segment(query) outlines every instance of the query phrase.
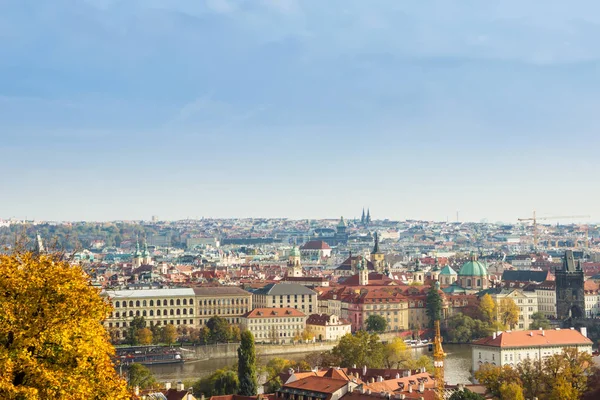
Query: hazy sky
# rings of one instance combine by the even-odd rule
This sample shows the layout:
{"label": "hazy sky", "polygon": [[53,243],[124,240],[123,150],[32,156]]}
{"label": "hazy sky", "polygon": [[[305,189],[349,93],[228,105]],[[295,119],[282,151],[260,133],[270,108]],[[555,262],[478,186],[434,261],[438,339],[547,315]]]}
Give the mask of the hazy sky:
{"label": "hazy sky", "polygon": [[536,209],[542,215],[589,214],[600,220],[600,193],[600,3],[596,0],[409,1],[399,0],[0,0],[0,218],[74,219],[79,220],[206,217],[234,216],[355,217],[368,205],[374,218],[454,220],[458,209],[462,220],[515,221]]}

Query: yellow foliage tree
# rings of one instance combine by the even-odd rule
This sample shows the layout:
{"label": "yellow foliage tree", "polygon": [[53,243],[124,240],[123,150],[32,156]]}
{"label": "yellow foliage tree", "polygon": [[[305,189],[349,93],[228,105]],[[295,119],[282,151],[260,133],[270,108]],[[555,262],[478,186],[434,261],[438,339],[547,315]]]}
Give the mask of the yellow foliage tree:
{"label": "yellow foliage tree", "polygon": [[500,301],[500,305],[498,306],[499,320],[502,324],[511,328],[515,326],[518,322],[519,318],[519,309],[514,300],[508,298],[504,298]]}
{"label": "yellow foliage tree", "polygon": [[500,400],[525,400],[524,396],[523,391],[519,384],[515,382],[503,382],[500,387]]}
{"label": "yellow foliage tree", "polygon": [[385,363],[387,368],[399,368],[406,362],[412,358],[412,356],[408,349],[408,348],[404,341],[400,338],[396,337],[389,343],[385,345],[384,351],[384,355]]}
{"label": "yellow foliage tree", "polygon": [[144,345],[148,345],[152,344],[153,340],[153,335],[152,331],[148,328],[137,329],[135,336],[136,334],[136,339],[139,344]]}
{"label": "yellow foliage tree", "polygon": [[480,298],[479,310],[482,317],[485,322],[491,323],[495,320],[496,312],[496,305],[490,294],[486,294]]}
{"label": "yellow foliage tree", "polygon": [[170,345],[176,341],[178,336],[176,327],[172,324],[169,324],[164,327],[162,332],[163,336],[163,341],[169,345]]}
{"label": "yellow foliage tree", "polygon": [[110,357],[114,350],[110,343],[108,334],[101,323],[111,311],[111,306],[99,296],[97,289],[93,288],[81,268],[62,261],[55,255],[39,255],[29,252],[17,252],[10,255],[0,255],[0,398],[5,399],[121,399],[130,398],[125,381],[119,378]]}

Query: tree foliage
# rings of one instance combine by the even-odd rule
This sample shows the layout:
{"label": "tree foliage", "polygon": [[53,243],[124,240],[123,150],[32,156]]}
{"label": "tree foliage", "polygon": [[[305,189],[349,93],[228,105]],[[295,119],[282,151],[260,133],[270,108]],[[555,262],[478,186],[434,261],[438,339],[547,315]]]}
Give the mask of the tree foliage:
{"label": "tree foliage", "polygon": [[54,255],[39,255],[29,252],[18,252],[8,255],[0,255],[0,399],[39,399],[62,398],[78,399],[101,398],[124,399],[129,397],[125,381],[118,377],[110,358],[114,351],[107,332],[101,324],[111,311],[111,306],[99,296],[97,289],[93,288],[79,266],[73,266]]}
{"label": "tree foliage", "polygon": [[443,305],[443,301],[439,289],[437,289],[435,285],[432,285],[429,290],[427,295],[426,306],[426,313],[429,318],[429,327],[432,328],[435,320],[440,320],[442,312]]}
{"label": "tree foliage", "polygon": [[401,338],[397,337],[388,343],[384,346],[384,360],[386,368],[400,368],[406,362],[412,358],[412,355],[407,346],[405,342]]}
{"label": "tree foliage", "polygon": [[500,304],[498,307],[499,320],[502,324],[511,328],[511,329],[518,323],[519,317],[519,309],[514,300],[508,298],[504,298],[500,300]]}
{"label": "tree foliage", "polygon": [[167,343],[169,345],[173,344],[177,339],[178,336],[176,327],[172,324],[167,324],[169,325],[164,326],[161,331],[162,335],[162,341],[163,343]]}
{"label": "tree foliage", "polygon": [[143,345],[148,345],[152,344],[153,340],[153,335],[152,331],[148,328],[137,329],[135,336],[135,340],[138,344]]}
{"label": "tree foliage", "polygon": [[230,328],[229,324],[227,320],[219,316],[213,316],[206,322],[206,326],[210,332],[210,341],[213,343],[227,343],[230,339]]}
{"label": "tree foliage", "polygon": [[530,325],[530,329],[535,330],[542,328],[543,329],[550,329],[550,322],[546,316],[541,312],[537,312],[532,315],[532,322]]}
{"label": "tree foliage", "polygon": [[490,295],[486,293],[485,295],[481,297],[478,309],[480,314],[483,321],[489,324],[495,321],[496,317],[496,304]]}
{"label": "tree foliage", "polygon": [[225,368],[223,369],[218,369],[210,375],[197,381],[193,385],[193,393],[198,394],[197,399],[202,394],[207,397],[237,393],[239,389],[239,382],[237,374],[231,369]]}
{"label": "tree foliage", "polygon": [[148,368],[143,365],[136,363],[134,363],[129,366],[128,371],[128,383],[131,388],[136,387],[136,386],[142,389],[150,388],[156,385],[156,381],[152,373]]}
{"label": "tree foliage", "polygon": [[381,368],[384,363],[384,345],[380,342],[377,334],[370,334],[364,331],[358,331],[355,335],[349,334],[344,335],[336,346],[330,351],[339,361],[339,366],[348,368],[354,365],[359,366],[366,366],[370,368]]}
{"label": "tree foliage", "polygon": [[482,396],[467,389],[465,389],[461,391],[455,391],[449,398],[449,400],[484,400],[486,399]]}
{"label": "tree foliage", "polygon": [[553,355],[541,361],[537,360],[531,361],[524,360],[521,364],[514,368],[507,365],[500,367],[488,365],[483,365],[481,369],[475,373],[475,378],[485,386],[490,394],[500,399],[509,398],[519,398],[513,388],[508,385],[513,383],[522,388],[521,398],[528,398],[573,400],[581,398],[591,386],[590,381],[596,376],[597,370],[589,353],[579,352],[573,348],[565,348],[562,353]]}
{"label": "tree foliage", "polygon": [[238,349],[238,368],[239,390],[239,394],[245,396],[255,396],[257,393],[257,385],[258,387],[256,372],[256,354],[254,341],[254,337],[250,331],[247,330],[241,333],[241,341],[240,346]]}
{"label": "tree foliage", "polygon": [[468,343],[473,340],[488,336],[490,332],[490,325],[483,321],[475,319],[461,313],[459,313],[454,315],[447,320],[447,326],[444,332],[446,340],[451,343]]}
{"label": "tree foliage", "polygon": [[500,400],[525,400],[522,388],[518,383],[514,382],[503,382],[500,386]]}
{"label": "tree foliage", "polygon": [[366,321],[366,330],[370,332],[383,333],[387,328],[387,322],[385,318],[379,315],[377,315],[373,314],[368,317]]}

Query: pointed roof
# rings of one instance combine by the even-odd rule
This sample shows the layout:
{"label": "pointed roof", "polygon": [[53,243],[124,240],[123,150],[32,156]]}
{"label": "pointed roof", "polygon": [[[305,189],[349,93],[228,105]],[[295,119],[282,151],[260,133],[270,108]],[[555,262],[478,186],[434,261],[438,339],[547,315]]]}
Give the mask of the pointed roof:
{"label": "pointed roof", "polygon": [[458,275],[457,272],[448,265],[441,270],[440,275]]}
{"label": "pointed roof", "polygon": [[372,254],[380,254],[381,252],[379,246],[379,236],[377,232],[375,232],[375,242],[373,250],[371,253]]}
{"label": "pointed roof", "polygon": [[340,220],[337,226],[340,227],[346,227],[347,225],[345,221],[343,216],[341,216]]}

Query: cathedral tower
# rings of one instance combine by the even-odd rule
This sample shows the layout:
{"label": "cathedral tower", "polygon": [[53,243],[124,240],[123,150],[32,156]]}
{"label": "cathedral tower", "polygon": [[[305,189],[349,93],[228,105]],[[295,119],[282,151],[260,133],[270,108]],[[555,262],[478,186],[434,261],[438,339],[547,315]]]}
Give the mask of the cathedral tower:
{"label": "cathedral tower", "polygon": [[379,236],[377,232],[375,232],[375,242],[373,250],[370,255],[370,260],[374,265],[376,272],[382,272],[385,264],[385,254],[380,250],[379,243]]}
{"label": "cathedral tower", "polygon": [[358,261],[357,268],[359,276],[359,284],[360,286],[364,286],[368,285],[369,281],[369,277],[368,264],[366,259],[365,258],[361,256]]}
{"label": "cathedral tower", "polygon": [[300,251],[298,247],[294,246],[291,251],[289,257],[287,266],[288,266],[287,276],[294,277],[300,277],[304,274],[302,272],[301,259],[301,255]]}

